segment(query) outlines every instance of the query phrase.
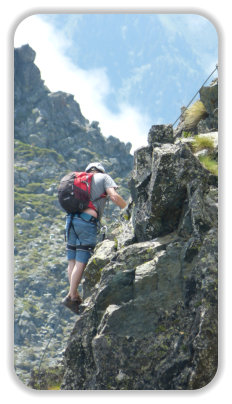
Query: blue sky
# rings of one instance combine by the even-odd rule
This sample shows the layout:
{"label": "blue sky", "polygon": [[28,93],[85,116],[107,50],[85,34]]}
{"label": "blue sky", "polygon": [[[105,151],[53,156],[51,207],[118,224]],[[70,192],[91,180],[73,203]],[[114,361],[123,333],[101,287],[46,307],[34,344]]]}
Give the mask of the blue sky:
{"label": "blue sky", "polygon": [[15,34],[15,48],[27,43],[36,51],[37,57],[35,62],[40,69],[42,78],[50,91],[64,91],[73,94],[80,105],[83,115],[90,121],[97,120],[104,136],[114,135],[126,143],[130,141],[134,149],[147,144],[147,135],[151,125],[174,123],[180,112],[180,108],[187,104],[208,76],[213,71],[218,60],[218,39],[216,29],[207,18],[194,14],[132,14],[44,14],[28,17],[19,24]]}

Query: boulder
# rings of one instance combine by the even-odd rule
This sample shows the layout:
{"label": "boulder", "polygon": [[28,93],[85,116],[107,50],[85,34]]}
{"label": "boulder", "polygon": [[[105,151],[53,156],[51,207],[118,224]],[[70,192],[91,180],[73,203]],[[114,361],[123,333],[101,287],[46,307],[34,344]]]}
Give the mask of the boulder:
{"label": "boulder", "polygon": [[207,192],[209,176],[209,172],[205,170],[197,158],[192,153],[190,149],[187,145],[181,143],[177,144],[164,143],[158,147],[138,149],[135,153],[135,161],[134,168],[129,185],[133,201],[135,202],[132,210],[132,219],[135,235],[137,241],[147,240],[170,233],[178,229],[183,211],[183,207],[188,201],[188,188],[192,182],[192,188],[202,187],[202,193]]}

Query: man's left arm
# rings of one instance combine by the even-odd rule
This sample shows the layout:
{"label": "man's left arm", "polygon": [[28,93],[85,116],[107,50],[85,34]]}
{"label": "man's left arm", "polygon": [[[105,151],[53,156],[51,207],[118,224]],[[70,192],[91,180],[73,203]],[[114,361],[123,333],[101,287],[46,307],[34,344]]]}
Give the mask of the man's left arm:
{"label": "man's left arm", "polygon": [[111,201],[122,209],[126,207],[127,205],[127,204],[123,198],[116,192],[115,188],[111,187],[109,188],[107,188],[106,191],[107,195],[110,197]]}

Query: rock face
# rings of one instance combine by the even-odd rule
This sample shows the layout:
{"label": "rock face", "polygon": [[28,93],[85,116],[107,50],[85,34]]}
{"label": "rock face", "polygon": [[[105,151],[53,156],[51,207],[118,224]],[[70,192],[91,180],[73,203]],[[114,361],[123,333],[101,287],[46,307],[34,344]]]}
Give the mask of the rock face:
{"label": "rock face", "polygon": [[151,134],[163,130],[164,138],[168,138],[165,133],[170,131],[170,125],[166,128],[162,126],[152,127],[149,136],[149,146],[139,149],[135,154],[135,167],[130,184],[131,193],[134,203],[133,214],[133,223],[136,238],[139,242],[145,239],[151,239],[160,235],[167,234],[175,230],[178,226],[182,227],[182,233],[191,233],[198,230],[199,225],[204,226],[211,226],[211,219],[205,216],[201,204],[198,207],[198,215],[200,216],[197,220],[193,220],[189,228],[187,224],[180,223],[180,218],[183,213],[183,206],[186,198],[201,192],[206,187],[203,185],[209,181],[209,175],[207,171],[203,169],[198,159],[196,159],[189,148],[184,144],[160,143],[159,147],[156,142],[151,140]]}
{"label": "rock face", "polygon": [[132,198],[127,211],[126,219],[122,216],[120,225],[114,232],[114,239],[106,240],[99,244],[86,269],[83,285],[83,294],[84,302],[65,351],[64,366],[65,372],[61,388],[66,390],[107,390],[111,389],[126,390],[169,390],[198,389],[209,383],[215,375],[217,368],[217,178],[205,170],[186,144],[174,140],[171,126],[152,126],[148,136],[148,146],[138,149],[135,154],[133,171],[130,182],[130,189]]}
{"label": "rock face", "polygon": [[51,148],[59,153],[69,162],[69,166],[75,166],[76,169],[83,170],[89,161],[100,160],[105,160],[106,168],[115,175],[125,176],[131,170],[134,158],[130,155],[131,143],[124,144],[116,138],[112,136],[106,138],[102,135],[98,122],[94,121],[91,124],[82,114],[79,104],[74,100],[74,96],[60,91],[54,93],[50,92],[41,79],[40,71],[34,63],[35,53],[27,44],[15,50],[15,138],[30,145],[42,148]]}
{"label": "rock face", "polygon": [[200,125],[199,130],[203,132],[209,131],[213,131],[217,130],[218,126],[218,79],[216,79],[211,82],[209,86],[205,87],[202,87],[200,91],[200,98],[203,103],[205,106],[209,115],[208,116],[205,121],[201,122]]}

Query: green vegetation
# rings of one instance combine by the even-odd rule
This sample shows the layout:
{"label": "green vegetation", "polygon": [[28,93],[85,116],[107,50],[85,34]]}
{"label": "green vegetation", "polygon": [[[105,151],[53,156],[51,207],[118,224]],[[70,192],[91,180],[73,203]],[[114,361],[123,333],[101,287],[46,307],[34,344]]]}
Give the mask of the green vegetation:
{"label": "green vegetation", "polygon": [[118,248],[118,241],[116,237],[114,239],[114,248],[116,252]]}
{"label": "green vegetation", "polygon": [[39,372],[39,371],[34,369],[32,372],[31,377],[30,387],[37,390],[60,390],[64,372],[64,368],[61,366],[57,366],[53,368],[51,367],[46,369]]}
{"label": "green vegetation", "polygon": [[200,100],[198,100],[189,108],[184,112],[183,117],[184,115],[184,120],[185,128],[187,131],[192,129],[197,126],[197,125],[200,121],[202,119],[206,118],[208,114],[204,105]]}
{"label": "green vegetation", "polygon": [[[208,136],[196,135],[192,143],[190,143],[190,147],[194,153],[196,153],[202,150],[206,150],[208,154],[204,155],[200,156],[200,154],[198,157],[203,166],[209,171],[215,175],[218,175],[218,162],[213,158],[212,157],[212,151],[213,153],[215,147],[214,144],[212,137]],[[183,132],[184,137],[189,137],[189,132]]]}
{"label": "green vegetation", "polygon": [[28,161],[29,160],[34,160],[39,157],[39,158],[47,156],[52,157],[56,162],[60,164],[65,163],[64,158],[58,153],[54,150],[45,148],[42,148],[28,144],[24,143],[23,142],[19,140],[15,140],[15,159],[20,160]]}
{"label": "green vegetation", "polygon": [[16,214],[22,211],[24,207],[30,207],[36,211],[36,213],[40,214],[47,217],[53,217],[60,213],[60,208],[56,207],[56,203],[57,199],[56,196],[52,196],[44,194],[23,193],[19,192],[18,191],[17,187],[16,186],[14,197],[15,195],[15,214]]}
{"label": "green vegetation", "polygon": [[212,159],[208,156],[200,156],[199,159],[204,167],[208,170],[215,175],[218,175],[218,165],[217,161],[216,161]]}
{"label": "green vegetation", "polygon": [[192,147],[195,153],[196,152],[205,149],[209,150],[207,151],[212,151],[214,148],[214,142],[213,142],[212,138],[204,136],[199,136],[199,135],[194,138],[194,142],[192,143]]}
{"label": "green vegetation", "polygon": [[[37,183],[32,182],[28,184],[24,187],[20,187],[16,185],[15,188],[16,192],[20,193],[35,194],[41,194],[45,192],[49,188],[53,186],[57,187],[58,180],[57,182],[53,180],[49,179],[46,179],[42,182]],[[15,170],[18,170],[18,166],[17,169]]]}
{"label": "green vegetation", "polygon": [[183,131],[182,134],[183,137],[186,138],[192,137],[192,133],[191,132]]}
{"label": "green vegetation", "polygon": [[48,387],[48,390],[60,390],[60,385],[56,385],[54,386]]}
{"label": "green vegetation", "polygon": [[160,325],[156,327],[156,333],[159,333],[166,332],[167,329],[164,325],[160,324]]}

